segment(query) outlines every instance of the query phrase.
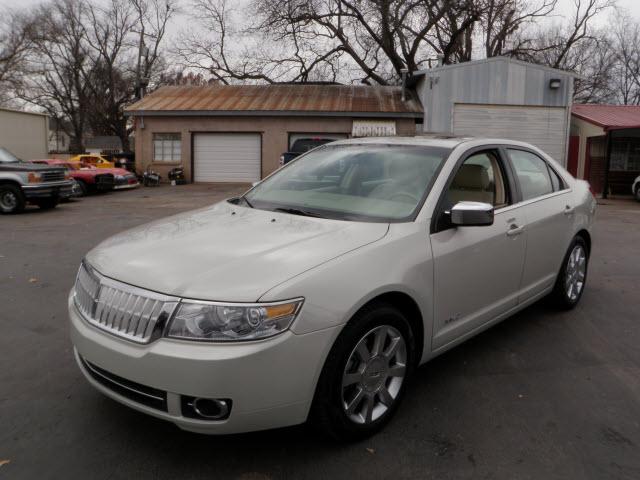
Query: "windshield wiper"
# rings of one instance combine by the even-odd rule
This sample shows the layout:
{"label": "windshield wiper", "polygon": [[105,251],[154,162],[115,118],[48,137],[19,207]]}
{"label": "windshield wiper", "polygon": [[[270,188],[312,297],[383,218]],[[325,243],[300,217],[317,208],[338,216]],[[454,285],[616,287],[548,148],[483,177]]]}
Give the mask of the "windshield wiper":
{"label": "windshield wiper", "polygon": [[276,208],[272,210],[274,211],[288,213],[294,215],[305,216],[309,217],[322,218],[327,218],[317,213],[295,208]]}

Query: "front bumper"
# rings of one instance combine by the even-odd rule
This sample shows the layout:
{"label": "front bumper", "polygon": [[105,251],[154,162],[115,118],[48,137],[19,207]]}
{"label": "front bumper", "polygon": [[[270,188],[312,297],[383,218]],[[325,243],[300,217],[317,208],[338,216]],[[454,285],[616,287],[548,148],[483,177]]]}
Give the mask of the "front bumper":
{"label": "front bumper", "polygon": [[116,183],[113,188],[115,190],[133,189],[139,187],[140,185],[137,179],[135,183],[130,183],[120,184]]}
{"label": "front bumper", "polygon": [[68,198],[72,196],[73,192],[73,181],[63,181],[61,182],[54,182],[38,184],[31,184],[22,186],[23,191],[27,200],[51,198],[55,197],[62,198]]}
{"label": "front bumper", "polygon": [[[182,429],[200,433],[217,434],[237,433],[274,428],[302,423],[306,420],[313,397],[316,383],[328,352],[339,332],[339,326],[303,335],[297,335],[289,331],[273,338],[260,341],[229,344],[209,344],[202,342],[189,342],[163,338],[146,345],[139,345],[113,336],[90,325],[81,317],[70,295],[69,304],[71,337],[79,367],[89,382],[106,395],[137,410],[174,423]],[[166,393],[166,411],[148,406],[124,396],[95,380],[83,362],[87,362],[116,376]],[[185,417],[181,409],[182,396],[232,399],[232,408],[228,419],[217,421],[203,420]]]}

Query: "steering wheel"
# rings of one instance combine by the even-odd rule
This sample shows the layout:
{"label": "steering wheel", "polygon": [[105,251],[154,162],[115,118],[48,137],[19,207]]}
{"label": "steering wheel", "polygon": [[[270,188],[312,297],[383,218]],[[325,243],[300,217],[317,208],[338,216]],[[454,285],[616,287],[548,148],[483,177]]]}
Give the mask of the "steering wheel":
{"label": "steering wheel", "polygon": [[409,198],[411,201],[411,203],[416,203],[416,204],[420,201],[417,197],[410,193],[401,191],[402,192],[397,192],[393,194],[389,197],[389,200],[393,201],[395,197],[405,198]]}

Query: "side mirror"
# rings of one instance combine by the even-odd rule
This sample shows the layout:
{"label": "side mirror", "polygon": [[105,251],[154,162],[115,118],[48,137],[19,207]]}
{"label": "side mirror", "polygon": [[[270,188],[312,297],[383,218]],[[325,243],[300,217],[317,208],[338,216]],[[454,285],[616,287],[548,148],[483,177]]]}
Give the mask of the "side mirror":
{"label": "side mirror", "polygon": [[450,216],[451,224],[457,226],[485,226],[492,225],[494,221],[494,209],[493,205],[487,203],[466,201],[456,203],[451,209]]}

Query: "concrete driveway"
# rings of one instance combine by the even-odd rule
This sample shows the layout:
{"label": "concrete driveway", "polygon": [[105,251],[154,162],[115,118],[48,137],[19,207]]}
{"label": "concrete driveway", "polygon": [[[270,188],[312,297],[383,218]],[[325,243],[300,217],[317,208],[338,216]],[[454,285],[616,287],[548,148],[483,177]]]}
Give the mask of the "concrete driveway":
{"label": "concrete driveway", "polygon": [[32,210],[22,215],[0,217],[0,479],[68,478],[115,479],[149,478],[168,479],[231,478],[249,480],[288,478],[371,478],[640,479],[640,205],[629,201],[609,201],[599,207],[588,286],[581,303],[573,312],[559,313],[544,304],[537,304],[419,369],[397,416],[380,435],[360,443],[343,445],[325,441],[305,426],[229,437],[209,437],[182,432],[171,424],[145,416],[107,399],[89,386],[75,366],[68,337],[66,299],[82,256],[94,245],[111,234],[165,215],[203,206],[243,190],[239,187],[188,186],[145,189],[86,198],[49,212]]}

